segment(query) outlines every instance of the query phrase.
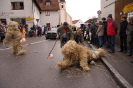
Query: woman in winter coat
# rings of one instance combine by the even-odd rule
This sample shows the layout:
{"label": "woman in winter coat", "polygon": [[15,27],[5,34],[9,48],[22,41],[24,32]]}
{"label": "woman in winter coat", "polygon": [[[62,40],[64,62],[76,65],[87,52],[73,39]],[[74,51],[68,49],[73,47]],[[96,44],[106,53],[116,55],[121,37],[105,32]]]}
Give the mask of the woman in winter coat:
{"label": "woman in winter coat", "polygon": [[99,43],[99,47],[102,47],[103,45],[103,41],[104,29],[103,22],[101,21],[100,20],[98,29],[96,33],[96,34],[98,37]]}
{"label": "woman in winter coat", "polygon": [[129,21],[126,32],[127,36],[127,40],[129,44],[129,52],[128,56],[132,56],[133,54],[133,18],[132,16],[129,20]]}

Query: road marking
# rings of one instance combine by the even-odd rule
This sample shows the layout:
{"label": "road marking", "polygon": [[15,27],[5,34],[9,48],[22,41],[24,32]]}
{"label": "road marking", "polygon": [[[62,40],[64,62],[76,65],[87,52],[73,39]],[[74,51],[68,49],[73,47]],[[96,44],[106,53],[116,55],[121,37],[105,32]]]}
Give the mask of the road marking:
{"label": "road marking", "polygon": [[[44,41],[40,41],[27,44],[23,45],[25,48],[27,46],[36,44],[47,41],[48,40],[42,40]],[[13,47],[8,47],[10,48],[0,49],[0,51],[5,50],[11,49]]]}

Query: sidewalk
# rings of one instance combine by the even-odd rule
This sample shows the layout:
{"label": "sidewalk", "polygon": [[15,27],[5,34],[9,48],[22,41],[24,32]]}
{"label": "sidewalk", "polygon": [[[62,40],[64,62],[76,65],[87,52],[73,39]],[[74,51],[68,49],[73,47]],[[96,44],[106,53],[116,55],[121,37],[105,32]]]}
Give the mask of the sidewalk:
{"label": "sidewalk", "polygon": [[[133,63],[130,62],[133,61],[133,57],[127,56],[128,53],[118,52],[119,48],[117,47],[115,47],[115,53],[108,53],[108,49],[104,47],[102,48],[104,48],[106,52],[106,56],[103,58],[102,59],[102,60],[112,73],[114,76],[118,76],[116,78],[124,88],[133,88]],[[95,48],[92,44],[91,46]]]}

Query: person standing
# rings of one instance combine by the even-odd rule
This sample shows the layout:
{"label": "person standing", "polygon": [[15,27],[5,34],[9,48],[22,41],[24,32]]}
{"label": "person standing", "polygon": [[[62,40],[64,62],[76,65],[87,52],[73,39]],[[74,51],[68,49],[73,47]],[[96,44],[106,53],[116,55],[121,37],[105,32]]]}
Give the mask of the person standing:
{"label": "person standing", "polygon": [[95,33],[95,25],[94,21],[91,21],[90,29],[91,35],[90,45],[91,44],[95,42],[94,40],[96,31]]}
{"label": "person standing", "polygon": [[103,42],[105,44],[106,48],[109,48],[108,38],[107,33],[107,22],[105,17],[102,18],[104,29]]}
{"label": "person standing", "polygon": [[103,41],[104,29],[103,22],[101,20],[99,23],[98,29],[96,33],[97,37],[98,36],[99,43],[99,47],[100,49],[103,45]]}
{"label": "person standing", "polygon": [[123,52],[126,53],[127,51],[127,37],[126,30],[128,23],[126,19],[128,18],[124,15],[121,17],[121,21],[122,21],[120,24],[120,34],[119,32],[120,40],[120,48],[119,52]]}
{"label": "person standing", "polygon": [[128,56],[132,56],[133,54],[133,18],[132,16],[129,20],[129,21],[126,31],[127,36],[127,40],[129,44],[129,52]]}
{"label": "person standing", "polygon": [[66,42],[72,39],[73,39],[72,29],[69,28],[69,24],[66,22],[64,22],[62,26],[60,26],[57,30],[57,36],[56,37],[58,40],[60,35],[61,49],[63,47]]}
{"label": "person standing", "polygon": [[112,15],[113,14],[109,14],[107,18],[108,19],[107,22],[107,35],[109,39],[109,44],[110,48],[109,53],[114,53],[115,49],[115,37],[117,33],[117,29],[118,29],[116,21],[113,20]]}
{"label": "person standing", "polygon": [[28,24],[25,25],[26,37],[28,37]]}
{"label": "person standing", "polygon": [[26,38],[26,32],[24,24],[22,27],[22,38]]}
{"label": "person standing", "polygon": [[85,46],[84,42],[84,38],[82,34],[82,30],[80,29],[81,28],[77,29],[76,33],[74,33],[74,39],[77,43],[82,45]]}

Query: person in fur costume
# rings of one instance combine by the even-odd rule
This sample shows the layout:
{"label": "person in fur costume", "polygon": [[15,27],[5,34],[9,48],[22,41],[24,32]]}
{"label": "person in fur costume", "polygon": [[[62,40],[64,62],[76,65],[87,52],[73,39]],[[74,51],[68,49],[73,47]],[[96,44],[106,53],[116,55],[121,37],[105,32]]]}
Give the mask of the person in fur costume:
{"label": "person in fur costume", "polygon": [[12,52],[17,55],[21,55],[25,53],[27,51],[25,50],[24,50],[22,45],[21,45],[20,41],[22,38],[22,34],[18,28],[18,23],[14,21],[10,21],[8,25],[8,28],[6,33],[5,38],[3,41],[3,45],[6,46],[6,44],[12,42]]}
{"label": "person in fur costume", "polygon": [[78,44],[74,41],[73,40],[69,40],[62,48],[61,51],[64,57],[63,61],[62,62],[58,62],[57,65],[59,67],[62,69],[63,69],[70,66],[74,65],[74,62],[77,61],[78,61],[80,65],[84,71],[88,71],[90,69],[88,65],[88,61],[90,61],[94,59],[92,58],[96,59],[101,58],[99,57],[104,56],[105,52],[103,49],[98,49],[95,51],[90,50],[90,49]]}

